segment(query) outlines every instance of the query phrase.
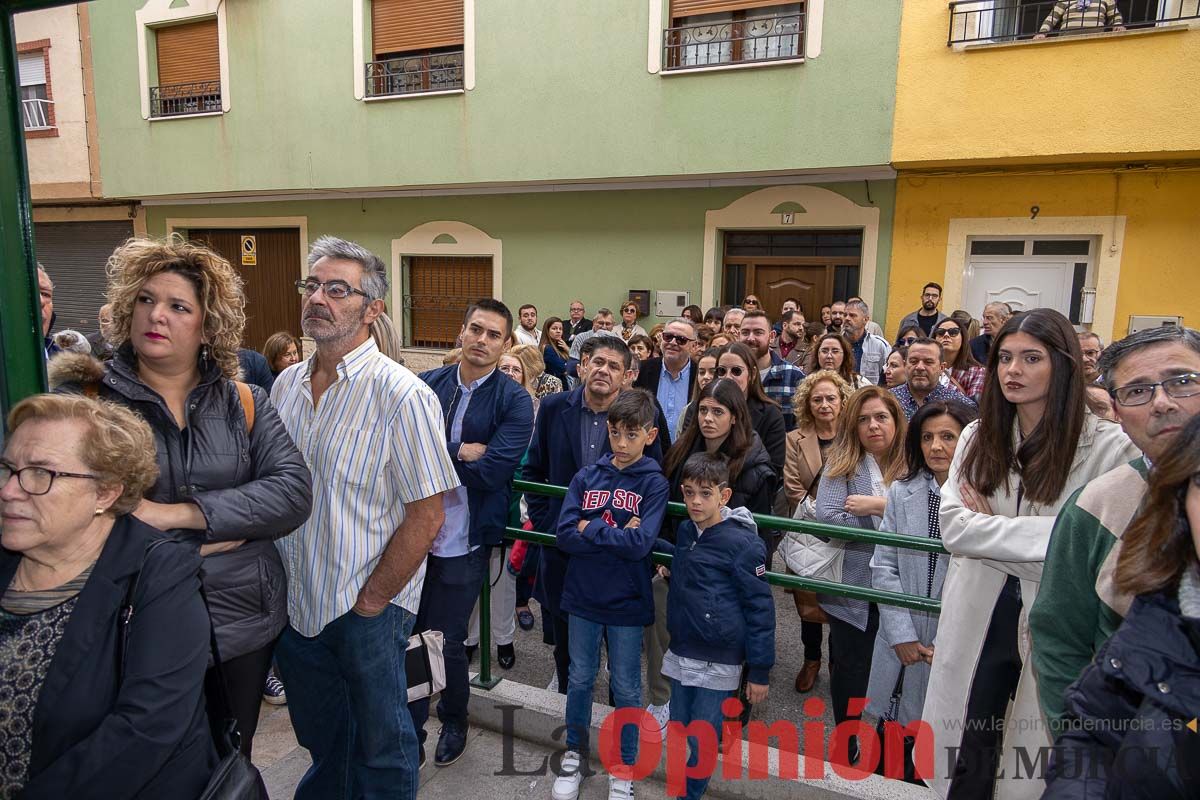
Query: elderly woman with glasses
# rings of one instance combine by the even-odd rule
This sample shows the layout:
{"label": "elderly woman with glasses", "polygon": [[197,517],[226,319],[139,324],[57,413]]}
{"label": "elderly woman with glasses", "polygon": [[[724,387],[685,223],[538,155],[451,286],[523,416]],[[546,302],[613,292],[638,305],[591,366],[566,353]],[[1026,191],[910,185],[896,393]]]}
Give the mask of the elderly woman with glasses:
{"label": "elderly woman with glasses", "polygon": [[[245,754],[249,756],[273,648],[287,620],[286,576],[274,540],[290,533],[308,517],[312,497],[310,472],[265,392],[238,381],[237,351],[246,324],[241,279],[229,262],[208,248],[175,237],[167,240],[131,239],[116,249],[108,262],[108,296],[113,312],[112,340],[117,352],[107,365],[86,357],[62,356],[55,361],[50,380],[66,391],[83,392],[129,408],[148,422],[154,434],[159,476],[133,512],[140,520],[199,548],[226,683]],[[347,285],[332,282],[312,288],[301,283],[300,292],[323,290],[332,298],[351,294]]]}
{"label": "elderly woman with glasses", "polygon": [[200,558],[194,547],[169,539],[131,515],[158,474],[153,434],[145,422],[124,407],[76,396],[38,395],[18,403],[8,418],[9,433],[0,464],[0,542],[0,759],[0,797],[197,798],[204,790],[217,759],[206,715],[203,682],[209,655],[209,622],[200,593]]}

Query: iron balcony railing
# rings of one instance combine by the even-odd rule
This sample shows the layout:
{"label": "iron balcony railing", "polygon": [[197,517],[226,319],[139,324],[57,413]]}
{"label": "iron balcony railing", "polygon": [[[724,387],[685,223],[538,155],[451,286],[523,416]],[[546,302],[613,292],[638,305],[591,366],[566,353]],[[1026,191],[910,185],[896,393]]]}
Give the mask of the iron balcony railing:
{"label": "iron balcony railing", "polygon": [[45,99],[34,98],[22,99],[23,124],[25,130],[31,130],[48,129],[53,127],[49,120],[49,114],[53,101]]}
{"label": "iron balcony railing", "polygon": [[[1054,0],[1027,2],[1020,0],[957,0],[949,3],[950,15],[948,45],[962,44],[1011,42],[1038,38],[1058,3]],[[1044,34],[1046,38],[1098,33],[1105,31],[1143,29],[1200,19],[1200,0],[1134,0],[1122,5],[1123,13],[1119,20],[1112,20],[1110,24],[1096,24],[1095,12],[1100,5],[1099,0],[1092,0],[1086,16],[1079,7],[1079,0],[1071,0],[1066,6],[1062,21]]]}
{"label": "iron balcony railing", "polygon": [[664,32],[664,69],[669,71],[693,69],[710,66],[767,62],[802,58],[804,54],[804,33],[805,13],[800,11],[719,22],[711,22],[668,28]]}
{"label": "iron balcony railing", "polygon": [[450,52],[409,56],[370,62],[365,65],[367,97],[383,97],[463,89],[464,59],[463,51]]}
{"label": "iron balcony railing", "polygon": [[[762,529],[808,533],[830,538],[887,545],[923,552],[943,554],[948,553],[938,540],[900,534],[754,514],[755,523]],[[826,595],[855,599],[931,613],[940,613],[940,600],[877,589],[850,585],[774,572],[766,572],[766,579],[771,586],[812,591]],[[491,673],[490,631],[490,576],[486,576],[481,585],[479,637],[480,671],[473,684],[489,690],[500,681]],[[527,531],[515,526],[520,521],[513,519],[504,536],[507,541],[526,541],[550,547],[556,547],[556,536],[550,533]],[[514,492],[560,497],[566,496],[566,487],[516,479],[512,484]],[[670,502],[667,509],[667,516],[687,517],[686,509],[681,503]],[[656,552],[651,555],[655,563],[670,566],[672,556]]]}
{"label": "iron balcony railing", "polygon": [[170,117],[218,112],[222,111],[221,85],[219,81],[204,81],[188,83],[164,85],[150,88],[151,117]]}

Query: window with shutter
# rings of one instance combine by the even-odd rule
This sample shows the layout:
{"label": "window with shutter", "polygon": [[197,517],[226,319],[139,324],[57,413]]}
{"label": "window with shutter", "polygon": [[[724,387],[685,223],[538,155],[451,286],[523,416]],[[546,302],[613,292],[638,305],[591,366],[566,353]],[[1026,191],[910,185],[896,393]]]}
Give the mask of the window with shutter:
{"label": "window with shutter", "polygon": [[159,28],[155,31],[157,55],[158,85],[151,88],[151,116],[159,117],[221,112],[220,51],[217,20],[214,18]]}
{"label": "window with shutter", "polygon": [[371,0],[371,35],[374,60],[366,64],[366,96],[375,97],[463,89],[464,0]]}
{"label": "window with shutter", "polygon": [[453,348],[461,328],[463,309],[479,297],[492,297],[492,257],[456,257],[412,257],[408,259],[409,274],[408,292],[403,298],[407,318],[411,325],[408,341],[414,347]]}
{"label": "window with shutter", "polygon": [[53,102],[50,92],[50,83],[47,72],[48,47],[25,46],[37,49],[18,50],[18,73],[22,106],[22,121],[26,133],[45,134],[55,129]]}
{"label": "window with shutter", "polygon": [[673,70],[710,66],[767,62],[802,58],[804,54],[805,3],[778,4],[756,0],[670,0],[671,27],[664,31],[664,69]]}

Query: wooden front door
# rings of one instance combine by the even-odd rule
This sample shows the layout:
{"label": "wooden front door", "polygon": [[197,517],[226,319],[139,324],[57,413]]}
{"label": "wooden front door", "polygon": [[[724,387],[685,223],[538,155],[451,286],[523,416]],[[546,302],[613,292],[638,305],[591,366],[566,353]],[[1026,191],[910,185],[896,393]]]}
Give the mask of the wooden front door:
{"label": "wooden front door", "polygon": [[[189,238],[206,245],[228,260],[242,276],[246,300],[246,324],[242,346],[261,351],[267,338],[278,331],[285,331],[297,336],[301,335],[300,319],[301,299],[293,283],[301,277],[301,250],[299,229],[294,228],[233,228],[229,229],[193,229],[188,232]],[[243,236],[253,236],[254,258],[243,258]],[[244,260],[257,262],[243,264]]]}
{"label": "wooden front door", "polygon": [[832,291],[834,266],[830,265],[754,264],[752,281],[753,291],[762,302],[764,310],[774,319],[779,313],[784,300],[790,297],[799,301],[807,319],[815,318],[815,313],[826,301]]}
{"label": "wooden front door", "polygon": [[758,297],[769,317],[777,320],[784,299],[791,297],[798,300],[807,320],[816,320],[821,306],[835,299],[844,299],[858,292],[862,239],[861,230],[803,230],[737,231],[725,233],[723,303],[738,305],[751,292]]}

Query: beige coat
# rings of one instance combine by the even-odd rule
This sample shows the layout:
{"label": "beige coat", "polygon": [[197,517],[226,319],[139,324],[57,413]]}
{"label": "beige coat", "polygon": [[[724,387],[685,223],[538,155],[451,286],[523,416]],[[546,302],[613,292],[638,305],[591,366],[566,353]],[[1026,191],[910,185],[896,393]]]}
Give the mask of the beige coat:
{"label": "beige coat", "polygon": [[[941,489],[940,521],[944,545],[952,555],[942,594],[942,609],[923,717],[932,727],[935,740],[934,764],[937,776],[928,783],[942,798],[947,795],[952,764],[947,749],[959,747],[972,681],[995,603],[1008,574],[1020,577],[1023,605],[1018,628],[1018,645],[1024,665],[1014,703],[1010,706],[1003,743],[1002,775],[996,782],[998,800],[1040,797],[1045,787],[1043,780],[1029,778],[1027,763],[1037,764],[1039,749],[1051,746],[1051,736],[1042,718],[1037,698],[1036,676],[1031,666],[1027,614],[1036,597],[1054,518],[1062,505],[1082,485],[1139,455],[1119,426],[1088,414],[1063,492],[1056,502],[1044,506],[1024,501],[1017,517],[1016,480],[1009,491],[1002,489],[988,499],[993,515],[974,513],[963,506],[958,487],[962,462],[976,433],[979,422],[972,422],[962,433],[948,479]],[[1026,748],[1024,761],[1018,758],[1017,747]]]}
{"label": "beige coat", "polygon": [[[783,479],[784,490],[789,504],[789,512],[793,513],[798,505],[809,496],[809,489],[822,466],[822,455],[816,430],[812,427],[799,427],[786,435],[786,456]],[[815,486],[812,493],[815,500]]]}

